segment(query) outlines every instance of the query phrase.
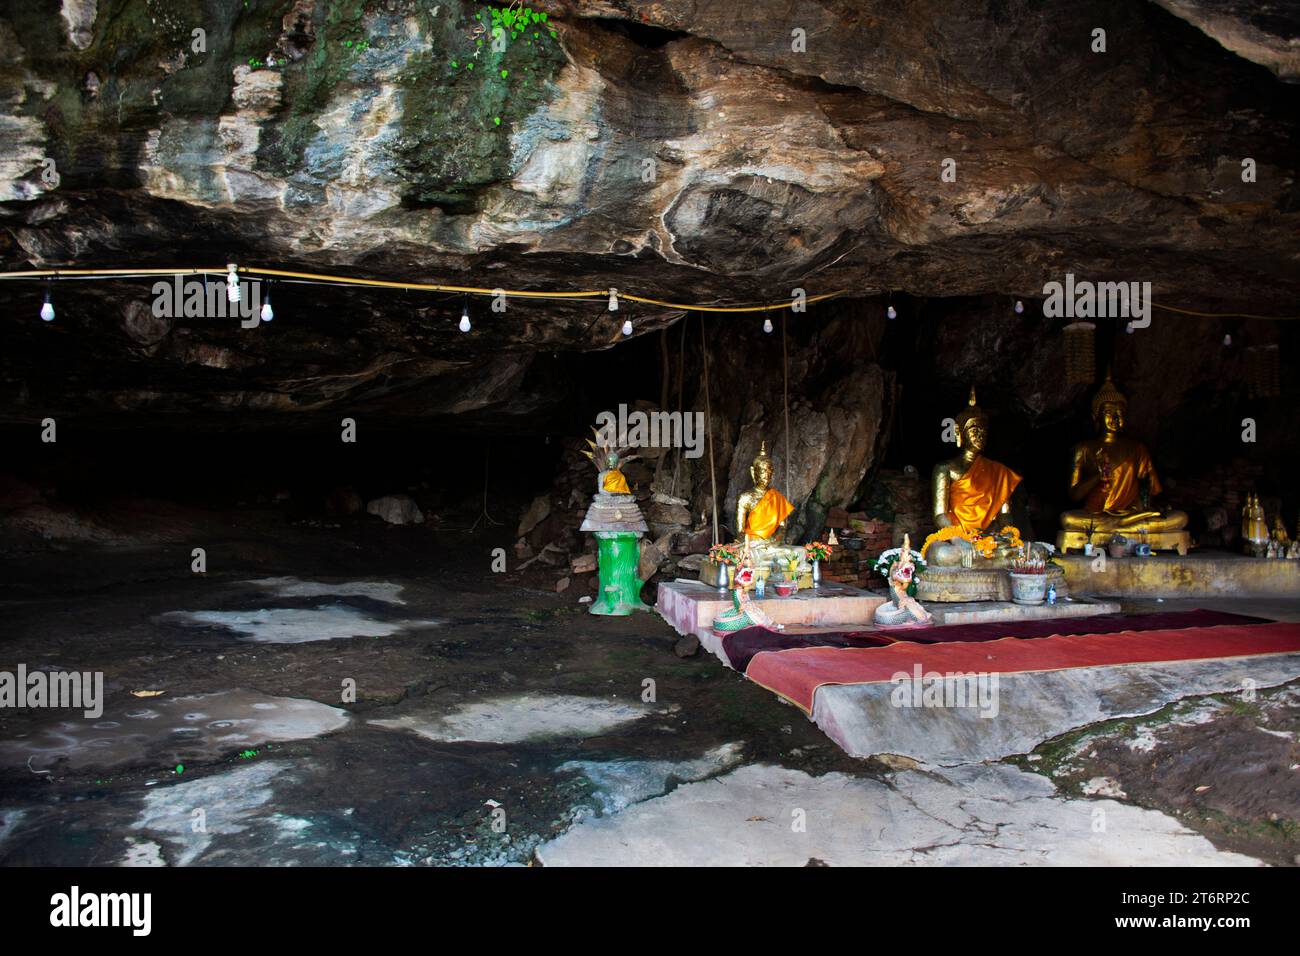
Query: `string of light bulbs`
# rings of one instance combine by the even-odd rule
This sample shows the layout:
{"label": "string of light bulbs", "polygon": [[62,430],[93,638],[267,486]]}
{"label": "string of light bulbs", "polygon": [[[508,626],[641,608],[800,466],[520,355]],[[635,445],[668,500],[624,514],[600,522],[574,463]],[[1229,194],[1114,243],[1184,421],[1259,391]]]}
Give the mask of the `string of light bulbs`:
{"label": "string of light bulbs", "polygon": [[[225,279],[228,300],[233,303],[240,301],[240,275],[293,283],[365,288],[382,288],[461,295],[465,297],[458,329],[468,333],[472,328],[468,304],[470,295],[499,296],[545,300],[607,300],[609,312],[618,312],[620,300],[679,311],[726,314],[770,312],[790,308],[798,303],[811,304],[847,295],[846,289],[770,302],[718,305],[674,302],[622,291],[616,288],[568,291],[558,290],[515,290],[410,281],[364,278],[231,264],[224,267],[160,268],[69,268],[0,272],[0,281],[45,280],[47,286],[39,314],[43,321],[52,322],[56,315],[49,283],[61,280],[101,280],[193,276],[220,276]],[[1152,306],[1169,312],[1208,318],[1240,318],[1264,320],[1295,320],[1300,316],[1269,316],[1238,312],[1216,313],[1190,310],[1151,302]],[[268,290],[259,315],[262,321],[272,321],[274,314]],[[886,317],[892,321],[899,316],[889,292],[887,299]],[[625,317],[621,330],[624,337],[633,334],[631,317]],[[770,334],[774,329],[769,315],[764,317],[763,331]],[[1012,310],[1019,315],[1024,312],[1023,299],[1016,299]]]}

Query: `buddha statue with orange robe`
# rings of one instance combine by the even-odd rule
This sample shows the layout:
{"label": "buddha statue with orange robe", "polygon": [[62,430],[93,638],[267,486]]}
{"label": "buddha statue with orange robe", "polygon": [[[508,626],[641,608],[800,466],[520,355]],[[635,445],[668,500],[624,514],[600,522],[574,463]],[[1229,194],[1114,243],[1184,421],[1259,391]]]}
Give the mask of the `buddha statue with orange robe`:
{"label": "buddha statue with orange robe", "polygon": [[1062,533],[1057,544],[1062,550],[1081,545],[1091,539],[1093,544],[1102,544],[1114,534],[1137,538],[1145,534],[1154,549],[1174,548],[1185,554],[1190,537],[1184,529],[1189,519],[1185,512],[1154,507],[1150,502],[1162,489],[1152,458],[1145,445],[1122,435],[1128,402],[1108,375],[1092,402],[1092,414],[1099,433],[1097,437],[1077,444],[1072,450],[1069,495],[1073,501],[1082,503],[1082,508],[1063,512],[1061,516]]}
{"label": "buddha statue with orange robe", "polygon": [[807,567],[803,548],[783,544],[785,522],[795,508],[772,484],[773,464],[766,450],[766,443],[762,442],[757,456],[751,465],[750,474],[753,486],[738,496],[735,515],[735,527],[738,539],[749,546],[757,567],[777,561],[779,568],[788,570],[790,559],[797,559],[800,568]]}
{"label": "buddha statue with orange robe", "polygon": [[[933,508],[937,528],[957,527],[966,535],[999,531],[1009,523],[1009,504],[1012,494],[1021,481],[1021,476],[1006,466],[982,455],[988,436],[988,415],[976,403],[975,391],[972,386],[968,406],[955,418],[956,442],[960,451],[958,455],[935,466],[932,477]],[[927,562],[937,566],[961,565],[964,553],[971,550],[971,545],[960,537],[945,541],[935,541],[927,548]]]}

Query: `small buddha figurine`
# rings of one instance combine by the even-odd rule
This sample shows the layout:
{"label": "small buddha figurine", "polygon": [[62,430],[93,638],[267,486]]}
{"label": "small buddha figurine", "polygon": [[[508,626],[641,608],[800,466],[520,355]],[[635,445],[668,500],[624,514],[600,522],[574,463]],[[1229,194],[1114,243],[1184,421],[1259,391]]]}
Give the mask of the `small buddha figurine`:
{"label": "small buddha figurine", "polygon": [[[987,441],[989,420],[986,412],[976,404],[976,393],[972,386],[967,407],[955,419],[958,455],[935,466],[932,477],[933,506],[936,525],[940,528],[957,526],[965,533],[996,532],[1006,525],[1011,495],[1021,481],[1021,476],[1006,466],[982,455]],[[971,545],[965,540],[954,539],[931,543],[926,551],[928,563],[938,566],[958,566],[962,564],[964,554],[971,551]]]}
{"label": "small buddha figurine", "polygon": [[1290,544],[1290,537],[1280,514],[1275,515],[1272,529],[1271,538],[1276,541],[1281,551],[1285,552],[1286,547]]}
{"label": "small buddha figurine", "polygon": [[[626,454],[628,448],[618,449],[603,439],[600,443],[587,439],[590,450],[581,453],[592,461],[597,470],[597,493],[626,495],[631,493],[625,477],[621,471],[621,465],[639,458],[634,454]],[[600,432],[592,428],[598,439],[602,438]]]}
{"label": "small buddha figurine", "polygon": [[1145,444],[1122,435],[1128,401],[1114,384],[1109,374],[1091,403],[1092,414],[1099,433],[1097,437],[1077,444],[1073,447],[1069,494],[1072,500],[1082,504],[1082,508],[1063,512],[1061,516],[1062,538],[1070,532],[1108,537],[1116,534],[1147,533],[1153,548],[1177,547],[1181,554],[1186,552],[1188,536],[1184,530],[1189,519],[1185,512],[1153,507],[1150,502],[1162,490],[1155,467]]}
{"label": "small buddha figurine", "polygon": [[756,566],[770,565],[773,560],[779,561],[781,569],[790,570],[790,561],[795,560],[801,568],[806,564],[802,547],[783,545],[785,522],[795,507],[776,489],[772,487],[773,465],[763,441],[750,469],[752,487],[738,496],[735,515],[735,526],[738,540],[744,542],[754,556]]}

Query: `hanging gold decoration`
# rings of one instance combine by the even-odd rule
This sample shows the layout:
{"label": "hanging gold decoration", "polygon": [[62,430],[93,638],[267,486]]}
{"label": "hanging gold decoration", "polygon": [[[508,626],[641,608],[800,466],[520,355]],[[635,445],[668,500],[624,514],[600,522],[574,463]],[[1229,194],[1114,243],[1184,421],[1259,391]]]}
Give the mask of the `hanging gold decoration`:
{"label": "hanging gold decoration", "polygon": [[1095,347],[1094,343],[1095,323],[1080,321],[1066,326],[1063,331],[1065,340],[1064,348],[1065,368],[1067,384],[1092,384],[1095,380]]}
{"label": "hanging gold decoration", "polygon": [[1245,374],[1248,393],[1251,398],[1274,398],[1279,396],[1281,391],[1280,370],[1280,351],[1277,343],[1265,346],[1252,346],[1245,349]]}

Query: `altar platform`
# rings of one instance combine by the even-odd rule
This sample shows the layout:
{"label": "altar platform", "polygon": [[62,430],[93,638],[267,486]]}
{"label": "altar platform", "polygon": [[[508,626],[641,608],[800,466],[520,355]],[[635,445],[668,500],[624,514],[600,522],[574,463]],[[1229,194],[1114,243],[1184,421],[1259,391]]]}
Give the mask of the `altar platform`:
{"label": "altar platform", "polygon": [[877,628],[870,622],[884,596],[836,584],[788,598],[766,598],[760,606],[782,629],[754,627],[717,637],[711,628],[713,617],[730,606],[729,596],[694,580],[660,584],[656,609],[680,634],[695,634],[710,653],[804,714],[851,756],[892,755],[941,766],[984,761],[1030,752],[1041,742],[1097,721],[1149,713],[1183,697],[1276,686],[1300,677],[1300,624],[1205,608],[1141,614],[1121,613],[1119,602],[1075,597],[1053,605],[1025,606],[995,602],[927,606],[936,620],[925,628]]}
{"label": "altar platform", "polygon": [[[802,589],[785,598],[776,597],[774,593],[756,603],[775,623],[797,628],[855,628],[870,627],[876,608],[886,600],[884,595],[837,583],[826,583],[816,589]],[[718,615],[732,607],[732,595],[695,580],[679,579],[659,584],[655,610],[681,635],[694,634],[703,646],[726,663],[719,639],[713,635],[712,623]]]}
{"label": "altar platform", "polygon": [[[842,584],[826,583],[815,589],[802,589],[785,599],[772,595],[756,602],[764,613],[790,633],[815,633],[820,630],[877,631],[873,621],[876,608],[887,600],[884,592],[872,592]],[[660,584],[655,609],[681,635],[696,635],[707,650],[732,667],[719,638],[712,632],[712,621],[731,606],[731,594],[694,580],[681,579]],[[936,625],[1032,621],[1086,617],[1118,613],[1118,603],[1091,599],[1064,599],[1053,605],[1028,605],[991,601],[927,605]],[[881,630],[906,641],[907,628]]]}
{"label": "altar platform", "polygon": [[1055,558],[1065,568],[1065,578],[1072,594],[1127,598],[1300,597],[1300,561],[1256,558],[1225,551],[1195,551],[1187,555],[1161,554],[1145,557],[1106,558],[1104,566],[1093,557],[1073,554]]}

